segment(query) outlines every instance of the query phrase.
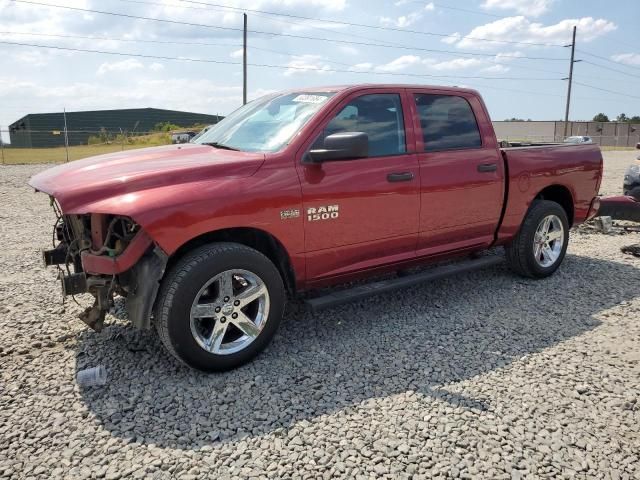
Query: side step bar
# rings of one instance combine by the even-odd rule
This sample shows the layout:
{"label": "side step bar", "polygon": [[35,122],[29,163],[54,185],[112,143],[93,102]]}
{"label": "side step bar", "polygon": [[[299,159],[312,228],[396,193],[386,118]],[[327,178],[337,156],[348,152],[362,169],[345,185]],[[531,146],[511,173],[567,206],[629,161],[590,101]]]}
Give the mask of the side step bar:
{"label": "side step bar", "polygon": [[398,277],[366,284],[349,289],[335,292],[319,297],[306,299],[305,303],[315,312],[328,308],[369,297],[370,296],[395,290],[400,288],[407,287],[423,282],[439,279],[499,264],[504,262],[504,257],[491,255],[458,263],[435,267],[426,271],[410,275]]}

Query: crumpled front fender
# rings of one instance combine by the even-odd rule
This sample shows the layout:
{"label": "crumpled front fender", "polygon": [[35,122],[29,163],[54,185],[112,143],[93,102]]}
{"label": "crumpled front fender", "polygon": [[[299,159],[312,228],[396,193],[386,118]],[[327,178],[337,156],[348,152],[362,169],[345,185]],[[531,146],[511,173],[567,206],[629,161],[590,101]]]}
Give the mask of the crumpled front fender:
{"label": "crumpled front fender", "polygon": [[142,329],[149,329],[151,317],[156,298],[160,287],[160,283],[166,268],[168,257],[162,250],[156,247],[143,256],[142,259],[135,264],[128,274],[128,293],[126,301],[126,308],[129,319],[134,327]]}

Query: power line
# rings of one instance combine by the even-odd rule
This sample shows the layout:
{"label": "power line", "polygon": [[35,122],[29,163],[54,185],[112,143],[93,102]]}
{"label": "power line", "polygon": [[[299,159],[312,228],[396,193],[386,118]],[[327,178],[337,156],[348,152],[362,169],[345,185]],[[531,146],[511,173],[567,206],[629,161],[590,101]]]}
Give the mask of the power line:
{"label": "power line", "polygon": [[79,35],[53,34],[29,32],[5,31],[0,31],[0,35],[21,35],[60,38],[76,39],[97,40],[122,42],[135,43],[143,43],[160,44],[179,45],[202,46],[236,47],[242,47],[243,44],[198,42],[173,41],[157,40],[133,39],[99,36]]}
{"label": "power line", "polygon": [[[492,17],[500,19],[509,18],[506,16],[504,16],[476,10],[467,9],[456,7],[449,6],[438,3],[433,3],[437,8],[447,9],[451,10],[458,11]],[[413,1],[409,3],[423,3],[418,1]]]}
{"label": "power line", "polygon": [[[0,31],[0,35],[19,35],[34,36],[58,38],[96,40],[135,43],[166,44],[171,45],[206,46],[227,47],[233,47],[242,48],[243,45],[239,43],[221,43],[199,42],[172,41],[156,40],[134,39],[127,39],[119,37],[90,36],[80,35],[52,34],[28,32],[4,31]],[[288,56],[296,56],[293,53],[253,46],[249,46],[250,49]],[[346,66],[351,66],[351,64],[340,62],[331,61],[325,59],[323,62],[336,64]],[[561,74],[558,72],[550,72],[555,73]]]}
{"label": "power line", "polygon": [[[349,37],[364,39],[375,43],[377,39],[370,37],[349,32],[344,32],[321,27],[307,23],[299,22],[277,18],[273,18],[269,15],[279,15],[277,14],[263,14],[258,11],[252,11],[253,15],[263,18],[269,21],[292,25],[301,26],[313,29]],[[118,0],[118,1],[127,3],[147,5],[170,6],[174,5],[150,1],[136,0]],[[511,64],[510,68],[517,68],[562,75],[560,72]],[[186,8],[200,10],[208,10],[225,11],[224,8],[230,9],[235,7],[226,6],[222,8],[212,6],[206,7],[198,7],[190,5],[182,8]],[[442,51],[438,51],[439,54],[459,57],[461,52]],[[408,45],[395,42],[387,42],[387,45],[410,48],[414,48]],[[445,6],[437,4],[440,8],[449,8],[453,10],[458,10],[470,12],[470,10],[460,9]],[[349,64],[334,61],[324,60],[325,62],[349,66]],[[280,54],[289,55],[286,53],[263,49],[257,50],[269,51]],[[498,65],[502,63],[497,61],[491,62]],[[409,3],[423,3],[415,1]],[[250,48],[257,49],[256,47],[248,47]],[[516,59],[521,57],[514,56]],[[239,14],[241,12],[232,12]]]}
{"label": "power line", "polygon": [[611,43],[617,43],[617,44],[632,48],[634,49],[637,48],[637,43],[635,44],[630,43],[632,42],[624,42],[611,38],[605,38],[604,40]]}
{"label": "power line", "polygon": [[[159,40],[131,39],[127,39],[119,37],[92,36],[57,34],[52,34],[28,32],[4,31],[0,31],[0,35],[16,35],[35,36],[53,38],[78,39],[95,40],[135,43],[151,44],[174,45],[204,46],[227,47],[234,47],[241,48],[243,44],[199,42],[171,41]],[[290,52],[249,45],[248,49],[267,52],[285,56],[290,56],[303,55]],[[521,65],[509,64],[509,68],[514,68],[562,75],[565,73],[546,69],[542,69]],[[351,67],[349,63],[333,61],[324,58],[322,62]],[[496,65],[504,65],[495,59],[487,61]]]}
{"label": "power line", "polygon": [[595,86],[575,81],[574,82],[575,84],[594,89],[614,94],[625,96],[630,98],[639,99],[640,99],[640,96],[630,95],[626,93],[619,92],[610,90]]}
{"label": "power line", "polygon": [[[358,42],[346,40],[307,36],[255,30],[250,30],[251,33],[292,38],[338,43],[386,48],[422,51],[436,53],[447,53],[461,55],[466,55],[488,57],[494,57],[496,53],[464,52],[445,50],[431,49],[409,46],[362,42]],[[29,0],[10,0],[14,2],[43,6],[83,12],[88,13],[94,13],[127,18],[136,19],[203,28],[210,28],[214,29],[238,32],[242,32],[243,28],[227,27],[165,19],[141,16],[116,12],[110,12],[99,10],[43,3]],[[564,61],[564,59],[551,57],[537,57],[510,55],[500,55],[504,58],[539,60]]]}
{"label": "power line", "polygon": [[607,70],[611,71],[628,76],[638,78],[640,78],[640,75],[630,73],[620,70],[609,67],[596,63],[586,60],[582,60],[582,62],[591,65]]}
{"label": "power line", "polygon": [[[352,32],[346,32],[320,27],[316,25],[311,25],[307,23],[297,22],[290,20],[286,20],[279,18],[272,18],[271,16],[262,14],[256,12],[252,12],[254,15],[272,22],[276,22],[282,24],[302,26],[316,30],[349,37],[364,39],[368,41],[376,42],[377,39],[367,36],[356,34]],[[134,4],[161,6],[171,7],[175,7],[175,4],[168,4],[156,2],[139,0],[119,0],[117,1]],[[187,6],[181,6],[181,8],[210,11],[212,10],[230,13],[222,8],[207,7]],[[402,45],[394,42],[388,42],[389,45]],[[242,12],[231,12],[240,15]]]}
{"label": "power line", "polygon": [[[91,36],[77,35],[52,34],[29,32],[5,31],[0,31],[0,35],[21,35],[60,38],[112,41],[119,42],[150,44],[201,46],[232,47],[241,48],[243,44],[235,43],[221,43],[199,42],[173,41],[157,40],[135,39],[127,39],[119,37]],[[290,56],[303,55],[290,52],[249,45],[248,49],[252,50],[268,52],[284,56]],[[562,72],[519,65],[509,64],[510,68],[521,69],[563,75]],[[322,62],[341,66],[350,67],[349,63],[335,61],[322,58]],[[582,76],[582,78],[589,78],[599,80],[609,81],[610,79],[590,76],[586,77]],[[490,61],[496,65],[502,65],[499,61]],[[592,62],[584,61],[587,64]]]}
{"label": "power line", "polygon": [[[256,67],[271,68],[289,70],[312,71],[376,75],[401,76],[427,78],[479,79],[492,80],[522,80],[545,81],[555,81],[560,80],[557,78],[504,77],[486,76],[439,75],[393,72],[386,72],[366,70],[342,70],[326,68],[319,68],[311,66],[305,66],[301,67],[297,66],[265,64],[249,63],[248,65]],[[236,62],[220,60],[183,57],[175,57],[155,55],[107,51],[76,48],[15,42],[0,41],[0,44],[69,51],[119,56],[166,60],[231,65],[242,65],[242,62]]]}
{"label": "power line", "polygon": [[[199,1],[197,0],[179,0],[186,3],[209,6],[256,13],[315,21],[330,23],[346,26],[351,26],[390,31],[423,35],[442,37],[451,37],[452,34],[447,34],[422,31],[400,28],[342,21],[330,19],[309,17],[298,15],[281,13],[256,9],[249,9]],[[472,40],[497,43],[518,44],[551,47],[563,47],[563,45],[528,42],[523,42],[504,40],[499,40],[467,36],[459,37]]]}
{"label": "power line", "polygon": [[625,63],[618,61],[613,60],[606,57],[587,52],[583,50],[579,50],[577,49],[578,52],[600,59],[619,65],[624,66],[628,68],[636,69],[640,70],[640,67],[629,65]]}

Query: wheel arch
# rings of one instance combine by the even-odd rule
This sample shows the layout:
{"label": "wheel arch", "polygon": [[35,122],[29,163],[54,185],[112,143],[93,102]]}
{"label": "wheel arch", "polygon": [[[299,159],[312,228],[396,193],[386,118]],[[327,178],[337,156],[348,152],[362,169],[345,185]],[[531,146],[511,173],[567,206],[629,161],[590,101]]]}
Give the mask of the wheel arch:
{"label": "wheel arch", "polygon": [[169,258],[167,269],[187,253],[205,244],[216,242],[232,242],[244,245],[260,252],[272,261],[281,275],[287,291],[293,295],[296,291],[296,276],[290,256],[283,244],[273,235],[263,230],[251,227],[233,227],[207,232],[191,239],[180,246]]}
{"label": "wheel arch", "polygon": [[573,225],[574,217],[574,199],[570,189],[563,185],[555,184],[546,187],[539,192],[534,198],[534,200],[548,200],[559,204],[563,209],[567,215],[568,222],[570,227]]}

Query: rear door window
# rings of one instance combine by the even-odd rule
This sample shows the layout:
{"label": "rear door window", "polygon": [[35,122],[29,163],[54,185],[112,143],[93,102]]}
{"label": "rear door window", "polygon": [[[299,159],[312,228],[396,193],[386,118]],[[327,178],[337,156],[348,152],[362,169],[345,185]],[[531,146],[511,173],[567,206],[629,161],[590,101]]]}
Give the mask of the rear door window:
{"label": "rear door window", "polygon": [[471,107],[467,100],[463,97],[451,95],[421,94],[415,94],[415,100],[423,135],[425,151],[441,151],[445,150],[478,148],[482,146],[481,137],[475,116]]}

